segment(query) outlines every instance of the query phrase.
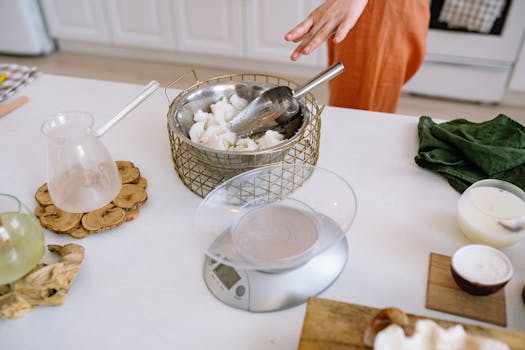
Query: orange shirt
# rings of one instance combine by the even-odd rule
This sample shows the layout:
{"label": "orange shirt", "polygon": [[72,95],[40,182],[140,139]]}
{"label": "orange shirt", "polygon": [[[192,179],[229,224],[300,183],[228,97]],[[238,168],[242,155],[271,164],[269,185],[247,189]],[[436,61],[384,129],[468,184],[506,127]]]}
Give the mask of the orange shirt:
{"label": "orange shirt", "polygon": [[329,105],[334,106],[395,113],[402,87],[416,72],[423,61],[426,49],[425,43],[430,17],[429,0],[369,0],[360,18],[342,42],[336,45],[328,40],[329,64],[339,61],[345,65],[345,72],[329,82],[330,92]]}

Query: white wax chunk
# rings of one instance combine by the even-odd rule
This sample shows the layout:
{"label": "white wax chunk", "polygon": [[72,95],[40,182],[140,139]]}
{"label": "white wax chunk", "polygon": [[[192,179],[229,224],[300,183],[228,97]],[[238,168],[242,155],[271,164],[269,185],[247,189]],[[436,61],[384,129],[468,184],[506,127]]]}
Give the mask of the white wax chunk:
{"label": "white wax chunk", "polygon": [[221,139],[224,144],[226,148],[227,149],[231,149],[229,148],[234,147],[237,140],[237,138],[236,133],[229,131],[227,131],[221,135]]}
{"label": "white wax chunk", "polygon": [[226,121],[230,121],[234,115],[238,112],[236,108],[233,105],[229,104],[226,98],[222,98],[222,99],[215,103],[210,106],[210,110],[211,109],[213,114],[217,117],[219,117]]}
{"label": "white wax chunk", "polygon": [[414,332],[412,336],[406,337],[401,327],[393,324],[389,326],[377,334],[374,344],[374,350],[439,350],[443,349],[452,350],[509,350],[508,345],[494,339],[485,337],[467,334],[461,325],[458,325],[445,329],[441,327],[431,320],[417,320]]}
{"label": "white wax chunk", "polygon": [[248,101],[240,97],[234,93],[228,100],[225,96],[210,106],[211,114],[200,109],[194,115],[194,122],[189,131],[190,139],[194,142],[199,143],[211,148],[219,150],[253,151],[274,146],[283,141],[285,136],[269,129],[263,136],[256,140],[249,138],[244,138],[238,139],[236,134],[228,130],[228,122],[241,110],[248,104]]}
{"label": "white wax chunk", "polygon": [[200,121],[193,124],[190,129],[189,132],[190,139],[194,142],[199,143],[203,134],[204,134],[205,130],[205,123],[204,121]]}
{"label": "white wax chunk", "polygon": [[272,147],[278,144],[284,139],[283,135],[275,131],[271,130],[267,130],[263,136],[256,140],[256,142],[260,149]]}
{"label": "white wax chunk", "polygon": [[205,122],[211,117],[211,113],[209,113],[205,112],[200,109],[195,113],[194,117],[194,121],[197,122]]}
{"label": "white wax chunk", "polygon": [[249,138],[242,138],[237,140],[236,146],[234,148],[235,150],[244,151],[253,151],[258,149],[256,142]]}
{"label": "white wax chunk", "polygon": [[208,126],[203,135],[202,135],[200,140],[202,143],[211,145],[216,144],[218,135],[221,131],[220,127],[216,125],[210,125],[212,126]]}
{"label": "white wax chunk", "polygon": [[230,98],[230,103],[239,111],[243,109],[248,105],[248,101],[245,99],[240,97],[236,94],[233,94]]}

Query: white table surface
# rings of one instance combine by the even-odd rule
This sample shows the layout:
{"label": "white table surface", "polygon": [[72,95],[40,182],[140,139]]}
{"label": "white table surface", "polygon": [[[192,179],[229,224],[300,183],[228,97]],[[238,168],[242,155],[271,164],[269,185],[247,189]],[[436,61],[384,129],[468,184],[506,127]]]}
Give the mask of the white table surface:
{"label": "white table surface", "polygon": [[[148,180],[148,199],[136,219],[112,230],[79,240],[45,231],[47,243],[80,243],[86,248],[85,260],[64,304],[58,307],[38,307],[22,318],[15,320],[0,320],[0,349],[295,349],[299,341],[305,309],[305,304],[283,311],[255,314],[231,308],[216,300],[204,284],[202,276],[203,253],[191,243],[191,226],[194,213],[201,200],[184,186],[174,171],[167,132],[168,100],[161,88],[102,138],[115,160],[132,160]],[[465,322],[484,324],[472,320],[426,309],[425,300],[429,254],[435,252],[449,255],[469,242],[461,233],[456,223],[456,207],[459,196],[440,176],[418,167],[413,160],[417,150],[417,118],[328,107],[323,112],[319,166],[332,170],[344,177],[354,188],[358,201],[357,217],[347,236],[349,243],[349,258],[340,278],[319,297],[377,307],[396,306],[412,313]],[[29,103],[0,119],[0,191],[16,195],[31,209],[35,209],[34,192],[46,180],[47,142],[40,130],[43,120],[57,112],[71,109],[91,111],[98,127],[107,121],[144,87],[139,85],[47,75],[42,75],[20,92],[30,97]],[[506,288],[508,329],[525,332],[525,306],[519,297],[525,281],[525,241],[504,250],[514,264],[515,275]]]}

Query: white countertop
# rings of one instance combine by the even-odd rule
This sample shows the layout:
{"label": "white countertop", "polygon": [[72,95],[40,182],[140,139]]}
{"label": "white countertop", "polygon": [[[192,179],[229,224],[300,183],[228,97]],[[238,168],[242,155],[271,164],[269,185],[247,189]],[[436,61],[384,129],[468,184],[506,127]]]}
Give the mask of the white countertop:
{"label": "white countertop", "polygon": [[[256,314],[231,308],[218,301],[208,290],[202,279],[203,253],[191,243],[191,227],[194,213],[201,200],[182,184],[173,168],[167,130],[168,102],[162,88],[101,138],[116,160],[132,160],[148,180],[148,199],[137,218],[112,230],[79,240],[45,231],[47,243],[80,243],[86,248],[85,260],[64,304],[58,307],[38,307],[18,320],[0,320],[0,349],[295,349],[298,344],[306,305],[282,311]],[[320,297],[377,307],[396,306],[412,313],[465,322],[483,324],[472,320],[426,309],[425,300],[429,254],[433,252],[450,255],[461,246],[470,243],[461,233],[456,222],[456,207],[459,196],[442,177],[418,167],[413,160],[417,150],[417,118],[404,116],[326,107],[323,113],[319,165],[343,176],[354,187],[358,202],[357,218],[348,233],[349,259],[341,275]],[[49,75],[42,75],[20,92],[30,97],[29,103],[0,119],[0,191],[18,196],[31,209],[35,209],[34,192],[46,180],[47,142],[39,129],[44,120],[58,111],[75,109],[90,111],[95,117],[97,127],[107,121],[141,90],[144,86]],[[506,288],[508,329],[525,332],[525,308],[520,295],[525,279],[525,241],[504,250],[514,264],[515,275]]]}

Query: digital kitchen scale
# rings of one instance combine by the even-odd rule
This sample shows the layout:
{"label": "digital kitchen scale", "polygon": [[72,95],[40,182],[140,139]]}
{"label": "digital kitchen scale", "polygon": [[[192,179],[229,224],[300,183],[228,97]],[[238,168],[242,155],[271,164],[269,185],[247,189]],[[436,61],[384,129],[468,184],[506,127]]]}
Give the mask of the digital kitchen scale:
{"label": "digital kitchen scale", "polygon": [[353,190],[345,180],[333,172],[309,165],[284,164],[280,163],[243,173],[224,182],[207,195],[196,211],[192,236],[206,255],[203,270],[203,277],[208,288],[214,296],[229,306],[253,312],[273,311],[288,308],[305,302],[310,297],[317,295],[331,285],[343,270],[348,256],[346,233],[353,222],[357,209],[357,202]]}
{"label": "digital kitchen scale", "polygon": [[[206,285],[214,296],[226,304],[233,307],[254,312],[260,312],[278,310],[288,308],[305,302],[309,297],[317,295],[333,283],[344,268],[348,255],[347,239],[344,237],[323,252],[315,256],[301,266],[277,272],[237,268],[217,261],[207,256],[205,260],[203,272]],[[341,231],[340,227],[332,220],[325,217],[322,224],[324,230]]]}

